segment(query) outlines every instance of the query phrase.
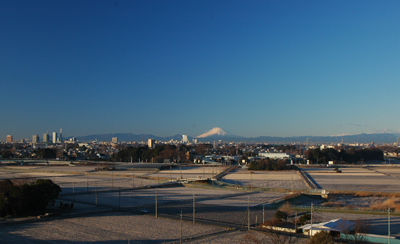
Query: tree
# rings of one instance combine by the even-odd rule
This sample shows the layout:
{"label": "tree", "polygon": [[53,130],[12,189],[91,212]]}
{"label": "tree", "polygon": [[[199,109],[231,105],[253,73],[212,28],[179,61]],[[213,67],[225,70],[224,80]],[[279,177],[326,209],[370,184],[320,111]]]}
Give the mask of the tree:
{"label": "tree", "polygon": [[31,214],[40,213],[44,212],[48,203],[54,201],[58,196],[60,191],[61,193],[61,188],[50,180],[44,180],[40,179],[35,182],[28,184],[26,183],[22,185],[14,185],[10,180],[6,180],[0,181],[0,216],[14,215],[15,216],[23,216]]}
{"label": "tree", "polygon": [[346,238],[346,243],[354,244],[369,243],[366,238],[365,235],[368,231],[370,227],[370,224],[363,220],[359,219],[358,219],[354,221],[354,225],[351,229],[347,226],[341,226],[339,227]]}
{"label": "tree", "polygon": [[278,210],[277,210],[275,214],[275,218],[277,219],[286,221],[286,219],[288,215],[288,214],[282,211]]}
{"label": "tree", "polygon": [[310,240],[309,244],[334,244],[334,240],[332,236],[331,236],[329,232],[323,231],[319,231],[321,232],[316,233]]}

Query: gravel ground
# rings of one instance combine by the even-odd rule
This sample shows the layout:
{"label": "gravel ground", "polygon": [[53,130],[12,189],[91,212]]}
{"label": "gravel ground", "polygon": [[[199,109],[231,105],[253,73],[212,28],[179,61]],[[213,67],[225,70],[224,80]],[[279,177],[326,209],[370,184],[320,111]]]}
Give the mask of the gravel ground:
{"label": "gravel ground", "polygon": [[[124,213],[112,212],[91,217],[81,217],[33,223],[7,226],[3,226],[0,231],[0,239],[9,243],[41,243],[45,242],[52,243],[90,243],[94,242],[109,243],[127,243],[129,240],[135,243],[150,243],[179,242],[180,236],[180,221],[143,215],[132,215]],[[183,221],[182,224],[183,239],[202,236],[224,231],[227,229],[225,228],[192,223]]]}

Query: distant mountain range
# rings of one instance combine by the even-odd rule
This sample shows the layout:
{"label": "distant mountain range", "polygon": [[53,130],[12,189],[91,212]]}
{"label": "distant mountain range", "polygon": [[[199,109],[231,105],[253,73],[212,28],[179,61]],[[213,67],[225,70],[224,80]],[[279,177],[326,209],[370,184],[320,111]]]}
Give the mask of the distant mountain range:
{"label": "distant mountain range", "polygon": [[[355,135],[333,136],[309,136],[287,137],[273,137],[269,136],[249,137],[244,137],[228,134],[219,127],[215,127],[209,131],[196,137],[192,137],[188,136],[188,140],[192,141],[192,139],[197,138],[198,142],[211,142],[220,140],[226,142],[242,142],[265,143],[297,143],[295,142],[305,143],[308,138],[310,144],[315,143],[339,143],[343,141],[345,143],[372,143],[370,142],[379,143],[391,143],[396,142],[400,134],[382,133],[378,133],[368,134],[364,133]],[[182,140],[182,135],[179,134],[167,137],[160,137],[150,134],[115,133],[110,133],[108,134],[100,134],[84,136],[78,136],[77,139],[81,142],[87,142],[96,140],[99,141],[111,141],[113,137],[118,137],[118,141],[123,141],[127,142],[134,141],[138,142],[142,141],[147,142],[148,139],[152,138],[159,141]]]}

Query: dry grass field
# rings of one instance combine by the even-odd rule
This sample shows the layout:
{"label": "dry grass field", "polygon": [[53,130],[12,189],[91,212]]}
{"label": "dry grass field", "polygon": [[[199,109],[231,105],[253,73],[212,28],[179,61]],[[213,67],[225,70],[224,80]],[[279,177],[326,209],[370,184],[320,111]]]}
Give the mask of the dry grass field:
{"label": "dry grass field", "polygon": [[[128,213],[116,212],[110,212],[94,216],[78,217],[15,225],[3,226],[0,231],[0,239],[6,243],[90,243],[95,242],[107,244],[118,243],[128,243],[128,239],[131,243],[165,243],[179,242],[180,238],[180,221],[163,218],[156,218],[152,216],[142,215],[133,215]],[[183,221],[182,226],[183,239],[198,237],[215,233],[226,231],[226,228],[200,224],[193,224],[189,222]]]}
{"label": "dry grass field", "polygon": [[388,176],[384,174],[380,173],[364,168],[355,168],[339,168],[343,173],[335,173],[332,168],[303,168],[303,170],[308,173],[315,182],[323,189],[329,190],[350,191],[368,191],[372,192],[376,191],[387,192],[399,192],[400,179]]}
{"label": "dry grass field", "polygon": [[[273,216],[276,210],[264,210],[259,205],[271,203],[285,196],[285,192],[269,192],[245,191],[233,188],[223,189],[200,184],[177,187],[157,188],[157,211],[159,218],[155,218],[156,188],[140,189],[140,186],[152,186],[178,178],[195,178],[202,177],[209,178],[225,169],[225,167],[185,167],[158,171],[151,170],[119,171],[94,171],[95,166],[78,166],[74,167],[62,166],[25,166],[23,167],[7,167],[5,171],[0,169],[0,179],[13,178],[22,182],[38,178],[50,178],[62,187],[62,192],[58,201],[68,202],[75,201],[75,208],[66,213],[79,214],[66,217],[45,219],[37,222],[8,225],[1,221],[0,240],[7,240],[7,243],[41,243],[45,242],[70,243],[100,242],[105,243],[127,243],[128,239],[135,243],[169,243],[178,242],[180,237],[180,229],[179,215],[182,210],[184,220],[183,225],[183,238],[195,238],[185,243],[238,243],[250,237],[241,231],[225,232],[228,227],[239,229],[247,225],[246,213],[248,204],[251,208],[250,223],[253,227],[262,222],[262,216],[267,220]],[[380,167],[377,172],[363,168],[340,168],[343,173],[333,173],[332,169],[310,168],[304,170],[324,189],[356,191],[376,191],[377,189],[389,192],[398,192],[399,178],[385,174],[400,172],[395,169]],[[239,169],[223,177],[224,182],[246,186],[287,189],[307,189],[296,171],[273,172],[257,171],[250,175],[248,170]],[[387,233],[386,216],[317,212],[315,222],[341,218],[355,220],[360,218],[368,220],[373,227],[370,233],[383,235]],[[337,197],[329,201],[339,202],[345,206],[368,207],[387,204],[391,199],[373,196],[357,197],[346,195]],[[400,237],[400,217],[392,216],[392,235]],[[265,243],[271,243],[265,235],[256,233],[254,237]],[[190,223],[193,216],[193,196],[195,196],[196,224]],[[142,208],[148,209],[148,213],[141,213]]]}
{"label": "dry grass field", "polygon": [[291,189],[298,190],[307,189],[307,187],[301,179],[296,171],[250,171],[246,169],[239,169],[227,175],[221,179],[224,182],[246,186],[252,185],[254,187],[268,188]]}

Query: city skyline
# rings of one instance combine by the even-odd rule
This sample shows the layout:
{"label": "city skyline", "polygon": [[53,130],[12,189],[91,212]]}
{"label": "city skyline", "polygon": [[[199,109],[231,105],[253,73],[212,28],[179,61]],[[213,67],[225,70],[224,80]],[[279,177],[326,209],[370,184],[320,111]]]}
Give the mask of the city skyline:
{"label": "city skyline", "polygon": [[135,2],[127,1],[97,3],[76,1],[61,2],[45,1],[39,3],[4,1],[0,3],[0,17],[3,33],[0,37],[0,67],[2,89],[3,115],[0,120],[0,139],[5,142],[7,134],[17,140],[43,134],[65,128],[67,137],[109,133],[152,134],[162,136],[181,134],[198,136],[214,127],[221,127],[228,133],[246,137],[267,136],[323,136],[386,132],[399,133],[397,106],[400,99],[396,93],[399,88],[399,34],[397,30],[399,1],[350,1],[304,2],[286,1],[176,1],[172,2],[154,1]]}

